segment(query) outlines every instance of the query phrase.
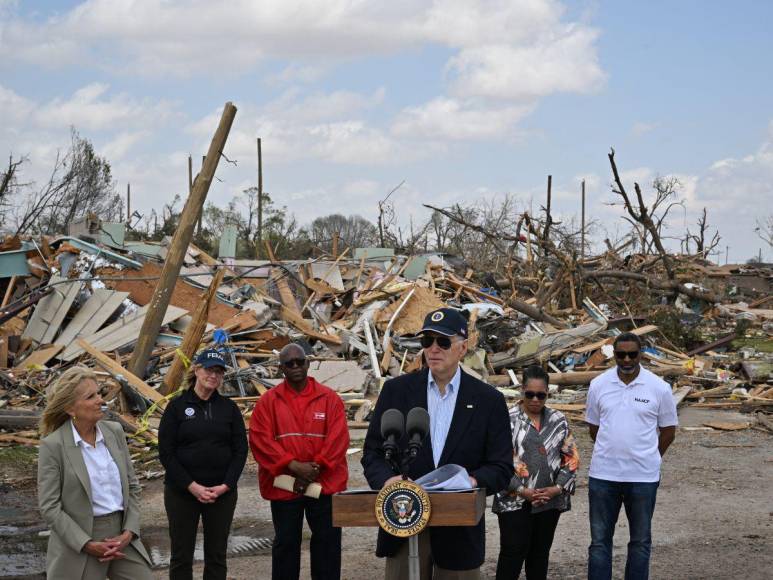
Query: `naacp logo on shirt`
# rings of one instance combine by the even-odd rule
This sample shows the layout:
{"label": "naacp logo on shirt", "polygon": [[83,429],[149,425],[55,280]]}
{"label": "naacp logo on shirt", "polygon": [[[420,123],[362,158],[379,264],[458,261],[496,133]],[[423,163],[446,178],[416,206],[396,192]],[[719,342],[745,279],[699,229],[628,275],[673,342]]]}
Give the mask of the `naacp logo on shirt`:
{"label": "naacp logo on shirt", "polygon": [[323,420],[326,418],[326,414],[323,412],[314,412],[313,418],[316,420]]}
{"label": "naacp logo on shirt", "polygon": [[195,413],[195,409],[191,407],[187,407],[184,412],[185,412],[185,414],[188,418],[192,418],[193,417]]}
{"label": "naacp logo on shirt", "polygon": [[635,396],[634,401],[646,404],[650,402],[650,399],[643,399]]}
{"label": "naacp logo on shirt", "polygon": [[375,504],[376,517],[380,527],[390,534],[399,537],[409,537],[420,533],[426,526],[430,518],[431,508],[428,494],[421,486],[409,481],[399,481],[385,487],[377,494]]}

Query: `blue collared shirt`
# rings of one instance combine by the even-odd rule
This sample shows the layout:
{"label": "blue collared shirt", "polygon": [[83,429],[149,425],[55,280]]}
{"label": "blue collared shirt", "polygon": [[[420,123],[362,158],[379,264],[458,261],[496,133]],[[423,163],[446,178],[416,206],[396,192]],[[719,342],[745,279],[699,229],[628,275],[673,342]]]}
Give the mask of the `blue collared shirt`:
{"label": "blue collared shirt", "polygon": [[435,382],[431,370],[428,374],[427,393],[428,411],[430,418],[430,432],[434,464],[438,466],[447,437],[454,412],[461,379],[461,370],[458,366],[456,372],[449,383],[445,388],[445,394],[441,396],[439,388]]}

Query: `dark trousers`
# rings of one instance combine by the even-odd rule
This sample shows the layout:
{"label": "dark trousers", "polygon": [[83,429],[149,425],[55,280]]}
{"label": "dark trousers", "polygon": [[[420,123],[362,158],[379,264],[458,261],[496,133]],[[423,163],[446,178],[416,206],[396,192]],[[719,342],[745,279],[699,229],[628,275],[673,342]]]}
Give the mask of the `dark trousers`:
{"label": "dark trousers", "polygon": [[197,531],[200,517],[203,525],[204,561],[203,580],[226,580],[227,568],[227,542],[238,495],[236,490],[232,490],[218,497],[214,503],[206,504],[200,502],[190,493],[166,485],[164,492],[165,507],[168,519],[171,544],[171,554],[169,580],[192,580],[192,569]]}
{"label": "dark trousers", "polygon": [[274,543],[272,549],[272,580],[299,580],[301,548],[304,512],[312,534],[310,543],[311,576],[312,580],[339,580],[341,573],[341,529],[332,526],[332,501],[330,495],[322,495],[317,499],[306,497],[284,501],[271,501],[271,510],[275,533]]}
{"label": "dark trousers", "polygon": [[519,578],[524,561],[527,580],[546,580],[549,560],[549,555],[560,514],[558,510],[552,509],[532,514],[530,503],[526,503],[523,508],[498,514],[500,534],[500,550],[497,565],[496,580],[515,580]]}
{"label": "dark trousers", "polygon": [[625,580],[647,580],[649,576],[649,563],[651,551],[651,522],[655,507],[658,482],[615,482],[589,477],[589,512],[591,531],[591,544],[589,548],[588,573],[589,580],[610,580],[612,576],[612,557],[613,537],[621,506],[624,505],[630,531],[625,572]]}

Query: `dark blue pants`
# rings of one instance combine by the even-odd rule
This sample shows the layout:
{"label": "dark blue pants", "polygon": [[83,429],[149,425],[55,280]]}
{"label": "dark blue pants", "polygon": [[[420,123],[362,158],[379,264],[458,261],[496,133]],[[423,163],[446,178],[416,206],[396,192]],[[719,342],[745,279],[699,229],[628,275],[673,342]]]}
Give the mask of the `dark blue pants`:
{"label": "dark blue pants", "polygon": [[304,512],[312,534],[310,544],[311,578],[315,580],[340,580],[341,568],[341,528],[332,527],[332,501],[330,495],[322,495],[317,499],[303,497],[298,499],[283,501],[271,501],[271,510],[275,533],[274,543],[272,549],[272,580],[298,580],[300,575],[301,546]]}
{"label": "dark blue pants", "polygon": [[612,563],[613,537],[621,506],[624,505],[630,529],[630,535],[625,572],[625,580],[647,580],[649,576],[649,562],[651,550],[651,521],[654,511],[659,482],[645,483],[607,481],[589,477],[589,510],[591,533],[591,544],[589,548],[588,573],[588,580],[612,580]]}

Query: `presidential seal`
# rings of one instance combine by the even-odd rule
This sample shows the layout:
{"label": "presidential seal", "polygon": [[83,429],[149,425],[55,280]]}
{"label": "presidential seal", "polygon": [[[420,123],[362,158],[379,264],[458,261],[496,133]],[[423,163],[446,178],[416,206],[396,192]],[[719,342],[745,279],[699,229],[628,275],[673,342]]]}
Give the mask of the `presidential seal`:
{"label": "presidential seal", "polygon": [[377,494],[375,502],[375,514],[380,527],[388,533],[398,537],[409,537],[417,534],[425,528],[430,518],[431,509],[429,497],[426,491],[414,482],[404,480],[388,485]]}

